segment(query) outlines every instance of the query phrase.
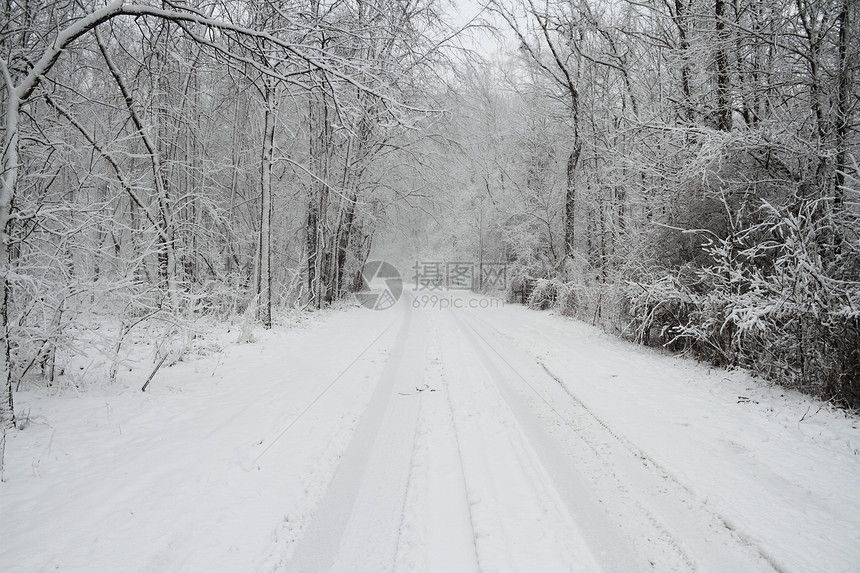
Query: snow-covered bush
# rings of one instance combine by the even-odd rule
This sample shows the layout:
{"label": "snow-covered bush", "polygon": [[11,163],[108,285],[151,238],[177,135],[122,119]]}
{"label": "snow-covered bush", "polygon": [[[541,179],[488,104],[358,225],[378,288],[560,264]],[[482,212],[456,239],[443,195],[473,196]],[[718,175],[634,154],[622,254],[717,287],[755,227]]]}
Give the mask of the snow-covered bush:
{"label": "snow-covered bush", "polygon": [[726,315],[720,328],[730,337],[732,359],[783,382],[823,396],[856,405],[860,403],[860,245],[860,217],[852,209],[836,212],[830,199],[817,199],[802,202],[792,208],[763,205],[765,216],[762,222],[743,231],[732,241],[724,241],[709,248],[716,264],[708,270],[713,275],[716,293],[725,301]]}
{"label": "snow-covered bush", "polygon": [[588,289],[583,285],[574,281],[561,283],[558,287],[557,292],[557,299],[556,306],[563,315],[578,317],[581,311],[585,309],[588,305],[587,301],[588,293]]}
{"label": "snow-covered bush", "polygon": [[815,198],[786,208],[763,203],[760,221],[704,248],[713,263],[702,269],[688,267],[644,281],[629,283],[630,337],[638,342],[688,350],[715,364],[746,367],[776,382],[853,406],[860,404],[860,227],[860,216],[850,208],[835,215],[831,200]]}
{"label": "snow-covered bush", "polygon": [[646,283],[630,281],[626,292],[628,303],[627,312],[630,318],[626,332],[629,338],[641,344],[658,346],[668,345],[675,341],[678,326],[688,322],[692,303],[691,297],[679,282],[677,276],[668,273]]}
{"label": "snow-covered bush", "polygon": [[538,279],[535,284],[534,288],[528,300],[528,304],[530,308],[543,310],[552,307],[555,303],[558,297],[559,282],[555,280],[545,279]]}

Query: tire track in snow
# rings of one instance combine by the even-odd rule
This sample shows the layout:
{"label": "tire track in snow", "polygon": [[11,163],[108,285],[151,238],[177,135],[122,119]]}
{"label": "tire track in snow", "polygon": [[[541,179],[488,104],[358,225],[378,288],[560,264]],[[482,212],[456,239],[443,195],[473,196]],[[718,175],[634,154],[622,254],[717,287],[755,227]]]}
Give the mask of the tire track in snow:
{"label": "tire track in snow", "polygon": [[462,453],[454,426],[450,403],[447,375],[440,353],[438,328],[431,322],[425,361],[425,390],[421,395],[421,403],[407,499],[395,571],[406,573],[479,573],[470,508],[463,470]]}
{"label": "tire track in snow", "polygon": [[[243,470],[248,471],[255,466],[259,469],[258,462],[290,429],[302,419],[306,413],[326,395],[336,384],[386,333],[392,327],[392,323],[382,331],[354,358],[333,378],[329,384],[292,417],[288,423],[270,436],[262,439],[254,444],[262,448],[252,448],[255,456],[241,463]],[[243,413],[250,405],[242,410]]]}
{"label": "tire track in snow", "polygon": [[[598,425],[635,458],[641,460],[643,466],[647,466],[652,471],[644,477],[663,480],[651,483],[651,494],[660,489],[665,495],[670,488],[674,493],[675,501],[682,501],[687,508],[697,507],[709,517],[707,528],[724,529],[717,532],[723,539],[728,532],[736,543],[754,553],[761,559],[759,566],[763,566],[765,570],[784,573],[788,570],[771,553],[765,549],[753,537],[742,531],[729,519],[714,508],[698,501],[701,497],[674,474],[646,453],[625,436],[613,428],[573,393],[568,384],[546,366],[542,357],[531,357],[556,384],[552,387],[561,390],[584,414],[584,419],[589,420],[592,425]],[[491,331],[504,346],[516,345],[513,338],[487,322],[477,317],[472,317],[479,323]],[[646,509],[655,523],[660,523],[661,529],[677,543],[674,536],[663,524],[657,520],[652,511]],[[553,339],[542,336],[543,341],[562,351],[564,347]],[[598,451],[593,450],[609,468],[612,462]],[[581,429],[579,433],[585,443],[589,441]],[[662,512],[677,512],[677,509],[664,508]],[[529,356],[524,351],[520,351],[523,356]],[[604,436],[603,443],[609,443]],[[643,471],[636,465],[636,471]],[[656,508],[659,513],[661,508]]]}
{"label": "tire track in snow", "polygon": [[[587,541],[582,528],[572,519],[551,478],[543,468],[526,436],[505,403],[462,329],[457,327],[453,313],[444,313],[442,317],[449,332],[442,352],[449,376],[450,402],[456,431],[463,454],[462,461],[474,531],[478,562],[482,571],[539,571],[544,572],[597,571],[603,570]],[[628,567],[624,571],[629,573],[642,569]]]}
{"label": "tire track in snow", "polygon": [[396,556],[414,442],[419,401],[417,396],[400,396],[398,390],[406,391],[420,384],[423,371],[423,332],[412,325],[414,318],[409,305],[401,305],[405,315],[395,342],[372,397],[317,509],[299,541],[287,570],[299,573],[354,571],[381,573],[393,569]]}
{"label": "tire track in snow", "polygon": [[[742,571],[779,571],[779,567],[755,545],[729,528],[721,517],[697,502],[688,488],[676,480],[665,470],[594,414],[552,373],[542,363],[543,373],[535,368],[525,375],[512,365],[508,358],[520,353],[518,366],[527,362],[537,367],[533,359],[503,339],[503,334],[475,316],[468,321],[461,318],[462,327],[471,330],[472,341],[489,368],[496,372],[502,394],[527,427],[538,421],[535,412],[542,408],[552,410],[544,419],[545,426],[555,416],[595,455],[606,476],[612,476],[618,489],[644,513],[644,517],[657,529],[662,540],[676,550],[689,570],[737,572]],[[538,398],[529,405],[526,397],[530,394]],[[497,333],[492,344],[488,329]],[[552,439],[545,431],[538,440]],[[555,383],[548,386],[547,379]]]}
{"label": "tire track in snow", "polygon": [[[316,506],[321,494],[314,491],[327,483],[357,424],[355,408],[344,407],[347,403],[333,393],[327,395],[328,407],[315,407],[309,416],[302,416],[320,400],[330,387],[320,393],[312,386],[299,388],[299,393],[294,385],[285,385],[266,395],[260,394],[223,421],[216,423],[209,418],[186,434],[194,433],[194,442],[204,450],[211,441],[222,444],[221,448],[235,453],[216,464],[208,464],[206,469],[195,464],[189,471],[179,472],[176,467],[166,467],[157,482],[171,480],[178,472],[190,477],[181,481],[176,489],[180,498],[191,499],[190,510],[177,519],[161,524],[162,535],[154,542],[150,557],[141,562],[140,570],[159,572],[209,569],[215,560],[212,555],[222,550],[223,542],[211,538],[206,530],[188,525],[203,514],[208,515],[207,526],[217,530],[219,523],[237,519],[236,515],[226,516],[220,504],[213,504],[212,498],[195,496],[200,491],[222,491],[225,483],[246,479],[250,464],[250,454],[262,444],[271,445],[276,442],[268,438],[239,443],[235,438],[238,424],[259,426],[261,434],[277,422],[276,410],[298,397],[303,401],[289,413],[287,427],[268,432],[273,437],[284,437],[279,449],[272,458],[287,452],[294,464],[305,469],[302,476],[296,476],[304,485],[306,504],[301,504],[272,532],[276,547],[255,570],[278,570],[294,536],[300,534],[305,515]],[[331,381],[331,387],[346,374],[363,373],[363,381],[375,376],[383,365],[371,366],[377,361],[365,355],[397,323],[396,319],[378,332],[368,333],[373,342],[344,363],[338,355],[335,364],[344,366]],[[356,377],[352,377],[353,384],[341,388],[345,394],[364,403],[372,393],[355,385]],[[315,431],[324,433],[326,447],[318,451],[305,447],[306,436]],[[211,552],[199,550],[201,542],[215,546]],[[273,459],[273,464],[265,469],[275,471],[282,459]],[[231,545],[230,553],[240,553],[238,545]],[[251,477],[265,479],[266,471]],[[224,395],[231,402],[235,399],[231,394]],[[196,482],[190,478],[199,475]]]}

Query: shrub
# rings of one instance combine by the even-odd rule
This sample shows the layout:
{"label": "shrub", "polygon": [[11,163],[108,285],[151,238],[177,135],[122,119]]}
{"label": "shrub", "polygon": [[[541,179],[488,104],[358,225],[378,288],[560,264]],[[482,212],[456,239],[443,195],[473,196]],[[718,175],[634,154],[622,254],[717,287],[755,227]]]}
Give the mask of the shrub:
{"label": "shrub", "polygon": [[543,310],[548,309],[554,305],[558,297],[559,282],[555,280],[545,279],[538,279],[528,301],[529,308]]}

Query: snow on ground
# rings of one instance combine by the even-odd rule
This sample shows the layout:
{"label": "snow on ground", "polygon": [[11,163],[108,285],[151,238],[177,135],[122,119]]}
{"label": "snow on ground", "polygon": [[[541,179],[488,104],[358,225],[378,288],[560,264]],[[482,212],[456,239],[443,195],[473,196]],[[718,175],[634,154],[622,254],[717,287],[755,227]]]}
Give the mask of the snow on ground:
{"label": "snow on ground", "polygon": [[[16,394],[17,412],[30,411],[31,426],[8,437],[6,482],[0,486],[0,571],[251,571],[263,566],[275,546],[288,547],[319,500],[371,392],[392,340],[391,317],[382,313],[334,312],[315,326],[270,332],[257,331],[258,344],[228,345],[222,355],[184,362],[159,372],[145,394],[138,390],[153,366],[122,375],[115,386],[52,395],[41,390]],[[386,328],[386,333],[282,436],[281,431]]]}
{"label": "snow on ground", "polygon": [[[480,316],[543,366],[574,399],[583,403],[590,413],[658,471],[680,484],[743,542],[755,547],[781,571],[860,571],[860,433],[857,420],[818,401],[753,380],[744,373],[711,369],[695,362],[624,343],[579,322],[520,308],[508,308],[505,315],[486,313]],[[508,328],[513,321],[519,328]]]}
{"label": "snow on ground", "polygon": [[743,373],[714,370],[682,358],[623,343],[577,321],[512,305],[494,309],[442,309],[410,293],[392,310],[338,309],[302,324],[256,332],[255,344],[235,344],[238,332],[211,334],[213,353],[191,357],[159,372],[145,394],[138,389],[153,366],[142,362],[120,372],[118,382],[18,392],[16,411],[29,412],[30,426],[8,436],[6,482],[0,485],[0,570],[12,572],[51,571],[373,571],[724,571],[847,572],[860,570],[860,438],[857,419],[808,398],[754,381]]}

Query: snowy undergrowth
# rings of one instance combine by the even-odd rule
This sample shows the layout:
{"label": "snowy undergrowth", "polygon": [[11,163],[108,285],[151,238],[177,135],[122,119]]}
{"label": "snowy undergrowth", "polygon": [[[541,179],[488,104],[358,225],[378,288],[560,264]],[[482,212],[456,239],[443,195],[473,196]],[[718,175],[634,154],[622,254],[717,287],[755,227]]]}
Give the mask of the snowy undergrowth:
{"label": "snowy undergrowth", "polygon": [[[32,366],[16,386],[19,391],[53,394],[74,393],[99,389],[121,389],[138,383],[138,389],[166,354],[163,368],[169,368],[180,362],[195,362],[211,356],[218,356],[230,345],[255,341],[262,328],[239,314],[223,321],[212,315],[168,318],[159,313],[145,319],[118,319],[119,313],[105,312],[81,318],[69,327],[68,339],[57,349],[53,380],[39,365]],[[329,309],[315,313],[292,309],[282,309],[273,316],[275,329],[301,328],[318,323],[335,310]],[[337,308],[348,308],[344,303]]]}

